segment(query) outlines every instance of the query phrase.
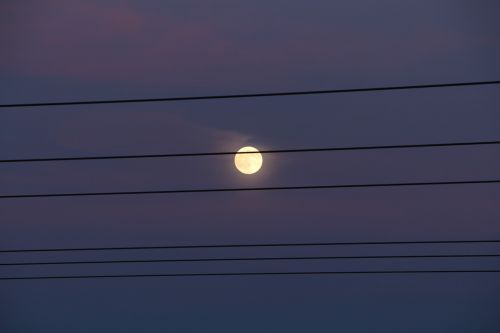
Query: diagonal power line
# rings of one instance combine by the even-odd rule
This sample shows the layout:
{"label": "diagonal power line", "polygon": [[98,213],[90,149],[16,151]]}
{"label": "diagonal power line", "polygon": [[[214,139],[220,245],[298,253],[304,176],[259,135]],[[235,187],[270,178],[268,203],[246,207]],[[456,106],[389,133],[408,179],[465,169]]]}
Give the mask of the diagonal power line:
{"label": "diagonal power line", "polygon": [[500,239],[479,239],[477,240],[427,240],[405,241],[369,241],[347,242],[313,242],[291,243],[261,243],[239,244],[206,244],[170,245],[148,246],[131,246],[109,247],[95,247],[73,248],[61,248],[15,249],[6,249],[0,250],[0,253],[13,253],[36,252],[58,252],[81,251],[98,251],[147,250],[170,249],[196,249],[219,248],[235,248],[280,247],[304,247],[327,246],[351,246],[374,245],[430,245],[435,244],[439,245],[464,244],[496,244],[500,243]]}
{"label": "diagonal power line", "polygon": [[[318,152],[341,151],[368,150],[400,149],[421,148],[446,147],[468,146],[493,145],[500,144],[500,141],[477,141],[475,142],[434,143],[426,144],[383,145],[373,146],[358,146],[336,147],[314,148],[292,149],[266,150],[258,151],[263,154],[286,153]],[[155,154],[118,155],[104,156],[84,156],[62,157],[29,158],[19,159],[0,159],[0,163],[15,163],[38,162],[72,161],[93,160],[137,159],[154,158],[185,157],[206,156],[229,155],[233,155],[237,152],[203,152],[199,153],[177,153]],[[237,154],[251,154],[255,152],[241,152]]]}
{"label": "diagonal power line", "polygon": [[144,263],[163,263],[186,262],[220,262],[243,261],[304,261],[311,260],[315,261],[320,260],[353,260],[391,259],[449,259],[453,258],[457,259],[478,258],[499,258],[500,254],[440,254],[436,255],[382,255],[360,256],[318,256],[272,257],[243,257],[221,258],[192,258],[170,259],[149,259],[127,260],[105,260],[83,261],[67,261],[33,262],[16,262],[0,263],[0,266],[21,266],[52,265],[71,265],[94,264],[121,264]]}
{"label": "diagonal power line", "polygon": [[106,196],[141,195],[195,193],[235,192],[254,191],[276,191],[295,190],[318,189],[335,189],[358,188],[393,187],[428,186],[461,185],[484,184],[493,184],[500,183],[497,178],[492,180],[477,180],[455,181],[421,182],[384,183],[360,184],[346,184],[324,185],[291,186],[281,187],[264,187],[230,188],[193,189],[163,190],[127,191],[101,192],[85,192],[63,193],[18,194],[8,195],[0,195],[0,199],[15,199],[38,198],[73,197]]}
{"label": "diagonal power line", "polygon": [[157,274],[134,274],[112,275],[88,275],[44,276],[36,276],[0,277],[1,281],[12,280],[39,280],[72,279],[94,279],[117,278],[173,277],[208,277],[253,276],[284,276],[288,275],[303,276],[307,275],[311,276],[316,275],[352,275],[399,274],[429,274],[474,273],[500,273],[500,270],[494,269],[484,269],[482,270],[403,270],[359,271],[306,271],[284,272],[239,272],[217,273],[179,273]]}
{"label": "diagonal power line", "polygon": [[146,103],[159,102],[187,101],[202,100],[231,99],[270,97],[286,96],[309,95],[348,93],[386,91],[423,89],[456,87],[494,85],[500,84],[499,80],[493,81],[484,81],[462,82],[451,83],[429,84],[414,85],[392,86],[341,89],[319,90],[276,92],[253,93],[241,94],[217,95],[194,96],[178,97],[146,98],[138,99],[116,99],[94,100],[67,101],[57,102],[14,103],[10,104],[0,104],[0,108],[13,108],[32,107],[55,106],[87,105],[104,104]]}

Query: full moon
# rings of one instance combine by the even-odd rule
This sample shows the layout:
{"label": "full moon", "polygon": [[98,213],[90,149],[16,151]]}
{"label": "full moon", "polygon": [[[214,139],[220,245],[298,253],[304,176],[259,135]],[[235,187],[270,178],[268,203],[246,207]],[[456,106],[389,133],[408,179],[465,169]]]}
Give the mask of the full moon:
{"label": "full moon", "polygon": [[263,159],[261,154],[258,149],[250,146],[246,146],[238,150],[235,155],[234,162],[236,167],[241,173],[248,174],[253,174],[259,171],[262,166]]}

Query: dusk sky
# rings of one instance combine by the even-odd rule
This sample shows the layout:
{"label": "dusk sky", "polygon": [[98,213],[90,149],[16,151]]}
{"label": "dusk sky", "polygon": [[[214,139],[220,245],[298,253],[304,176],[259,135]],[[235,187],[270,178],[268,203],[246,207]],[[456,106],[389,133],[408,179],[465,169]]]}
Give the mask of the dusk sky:
{"label": "dusk sky", "polygon": [[[177,1],[45,0],[41,1],[0,1],[0,104],[82,100],[148,98],[350,88],[500,80],[500,4],[497,0],[407,1],[294,1]],[[500,333],[500,273],[488,274],[176,277],[69,280],[0,281],[0,332],[359,332]],[[298,96],[154,103],[7,108],[0,109],[0,159],[235,151],[248,144],[261,150],[486,141],[500,140],[500,85],[448,88]],[[0,199],[0,249],[59,248],[202,244],[500,239],[500,186],[494,183],[452,186],[198,193],[131,196]],[[243,175],[234,168],[232,155],[127,160],[81,161],[0,164],[0,195],[18,194],[315,185],[500,179],[500,145],[483,146],[277,154],[265,154],[263,167],[256,175]],[[353,270],[500,269],[499,258],[459,259],[246,262],[0,267],[0,277],[15,276],[176,273],[181,272],[317,271]],[[500,244],[411,245],[292,248],[167,250],[79,253],[0,253],[0,263],[39,261],[261,256],[500,253]]]}

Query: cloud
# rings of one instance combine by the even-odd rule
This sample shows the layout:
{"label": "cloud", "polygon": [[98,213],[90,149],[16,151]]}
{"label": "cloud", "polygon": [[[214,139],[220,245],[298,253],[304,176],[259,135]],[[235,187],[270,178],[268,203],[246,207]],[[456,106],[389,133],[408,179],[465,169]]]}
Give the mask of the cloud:
{"label": "cloud", "polygon": [[[332,13],[334,20],[318,15],[322,8],[311,8],[301,17],[294,16],[300,8],[291,4],[285,8],[289,17],[281,15],[270,9],[271,14],[258,14],[257,6],[224,4],[226,11],[218,13],[216,4],[183,7],[179,4],[159,5],[155,8],[149,5],[126,1],[84,1],[78,0],[52,1],[27,5],[22,3],[5,7],[4,32],[0,38],[4,50],[0,69],[5,72],[27,75],[119,82],[154,82],[158,84],[204,86],[221,82],[244,82],[260,80],[264,86],[275,80],[306,79],[310,74],[318,81],[324,76],[352,76],[358,73],[393,73],[439,62],[474,46],[491,48],[490,39],[483,36],[479,41],[475,35],[429,20],[424,23],[409,15],[406,23],[394,17],[385,24],[375,15],[355,8],[358,14],[351,22],[337,12]],[[401,23],[401,29],[394,31],[391,20]],[[354,9],[345,7],[346,12]]]}
{"label": "cloud", "polygon": [[[160,106],[151,109],[142,110],[121,108],[109,109],[96,108],[92,109],[56,112],[48,116],[41,113],[32,113],[21,123],[5,128],[2,134],[3,151],[11,151],[13,155],[37,155],[37,151],[44,151],[48,154],[65,155],[70,154],[102,154],[125,153],[131,154],[139,152],[143,153],[182,152],[224,150],[233,150],[247,143],[252,138],[248,135],[238,131],[215,127],[184,116],[182,112],[189,114],[189,109],[180,109],[166,110]],[[20,137],[16,135],[21,131],[30,131],[30,135]]]}
{"label": "cloud", "polygon": [[[62,2],[54,1],[31,7],[22,6],[11,8],[12,12],[19,12],[19,16],[6,22],[10,32],[2,35],[2,43],[7,51],[4,55],[2,70],[29,75],[70,77],[84,79],[143,79],[155,73],[166,75],[180,74],[179,63],[196,67],[210,54],[216,54],[218,42],[208,26],[202,23],[185,21],[174,16],[162,16],[151,12],[147,13],[125,1],[116,2],[112,5],[101,2],[71,0]],[[15,31],[16,39],[11,38]]]}

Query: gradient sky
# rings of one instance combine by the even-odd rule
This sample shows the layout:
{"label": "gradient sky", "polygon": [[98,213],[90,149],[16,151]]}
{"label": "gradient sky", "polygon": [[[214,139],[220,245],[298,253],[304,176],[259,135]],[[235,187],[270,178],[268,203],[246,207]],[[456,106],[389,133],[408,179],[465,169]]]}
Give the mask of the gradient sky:
{"label": "gradient sky", "polygon": [[[123,1],[1,1],[0,5],[0,103],[181,96],[495,80],[500,79],[500,6],[498,1],[346,1]],[[0,282],[0,332],[24,332],[416,332],[500,332],[500,279],[495,275],[456,275],[179,278]],[[0,158],[222,151],[233,151],[245,145],[271,149],[498,140],[500,132],[500,91],[498,85],[429,90],[166,103],[3,109],[0,113]],[[440,239],[494,239],[500,237],[500,187],[491,184],[449,187],[287,191],[106,197],[0,200],[0,249],[29,248],[232,243],[413,240]],[[231,156],[0,165],[0,194],[303,185],[354,183],[499,179],[500,150],[498,146],[401,150],[265,155],[263,170],[254,176],[243,176],[234,169]],[[499,268],[498,259],[427,261],[294,262],[229,264],[225,263],[63,267],[2,267],[0,276],[28,275],[242,271]],[[500,252],[499,246],[411,246],[257,250],[151,251],[105,254],[1,254],[0,261],[128,258],[158,258],[200,256],[408,254]]]}

